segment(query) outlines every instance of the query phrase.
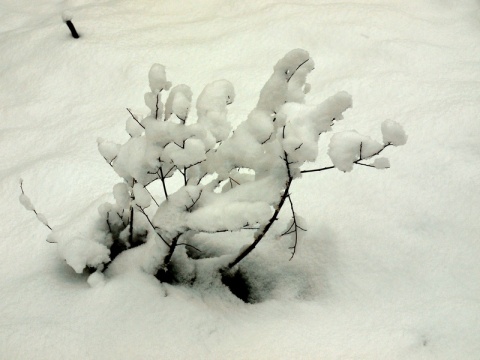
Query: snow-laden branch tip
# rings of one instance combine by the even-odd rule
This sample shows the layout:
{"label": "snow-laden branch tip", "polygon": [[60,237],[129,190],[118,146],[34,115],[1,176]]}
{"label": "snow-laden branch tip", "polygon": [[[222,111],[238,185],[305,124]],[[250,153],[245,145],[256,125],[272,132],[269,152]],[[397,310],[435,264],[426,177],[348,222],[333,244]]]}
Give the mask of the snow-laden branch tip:
{"label": "snow-laden branch tip", "polygon": [[[19,197],[19,201],[24,207],[27,211],[32,211],[35,215],[37,219],[38,220],[46,227],[50,230],[52,231],[52,229],[48,223],[48,221],[45,216],[41,213],[37,212],[37,211],[34,206],[30,199],[25,193],[23,187],[23,179],[20,179],[19,182],[21,193]],[[53,241],[52,241],[47,238],[47,242],[53,243]]]}

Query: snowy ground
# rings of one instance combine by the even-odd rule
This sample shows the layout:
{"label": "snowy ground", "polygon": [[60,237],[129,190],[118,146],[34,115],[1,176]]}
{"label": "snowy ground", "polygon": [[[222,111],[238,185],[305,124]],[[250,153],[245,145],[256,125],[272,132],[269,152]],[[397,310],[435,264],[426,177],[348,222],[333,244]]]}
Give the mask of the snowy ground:
{"label": "snowy ground", "polygon": [[[322,1],[140,0],[95,1],[91,0],[0,0],[0,177],[2,233],[0,251],[0,359],[478,359],[480,355],[480,117],[480,2],[472,0],[354,0],[347,2]],[[108,194],[117,178],[96,151],[96,137],[124,140],[125,107],[144,110],[143,94],[147,89],[147,72],[153,62],[165,64],[171,81],[189,84],[197,96],[207,82],[226,77],[235,85],[237,97],[229,112],[235,124],[242,120],[256,103],[259,91],[277,60],[294,47],[307,49],[317,64],[309,80],[313,87],[309,98],[318,102],[342,89],[353,95],[354,105],[337,129],[352,128],[380,139],[379,123],[388,117],[402,123],[410,137],[407,146],[389,151],[392,168],[383,172],[361,167],[348,174],[334,171],[306,175],[292,189],[298,209],[309,223],[309,232],[296,257],[287,266],[309,269],[306,275],[315,284],[313,293],[304,300],[280,295],[259,304],[245,304],[234,298],[159,284],[154,278],[136,273],[110,278],[104,287],[89,288],[85,276],[77,275],[58,258],[56,246],[44,241],[49,232],[18,204],[20,176],[25,180],[25,189],[53,226],[86,214],[98,197]],[[82,39],[73,40],[61,20],[61,12],[70,9]],[[319,164],[329,165],[325,155]]]}

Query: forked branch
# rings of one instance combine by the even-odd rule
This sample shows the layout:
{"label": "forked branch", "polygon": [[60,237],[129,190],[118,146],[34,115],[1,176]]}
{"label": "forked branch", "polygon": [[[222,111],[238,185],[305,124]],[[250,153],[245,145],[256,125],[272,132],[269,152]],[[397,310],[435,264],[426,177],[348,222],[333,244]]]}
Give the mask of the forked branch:
{"label": "forked branch", "polygon": [[299,235],[299,231],[307,231],[307,230],[301,227],[298,223],[297,215],[296,214],[290,194],[287,197],[289,201],[292,214],[292,222],[288,229],[283,233],[280,235],[283,236],[293,234],[294,236],[294,244],[290,247],[288,248],[292,250],[292,256],[291,254],[290,260],[292,260],[296,252],[296,250],[298,242]]}
{"label": "forked branch", "polygon": [[254,241],[247,247],[230,263],[226,267],[225,271],[229,271],[245,258],[249,253],[253,251],[258,244],[265,236],[268,232],[275,221],[278,220],[278,216],[286,200],[289,195],[289,191],[293,178],[289,167],[290,163],[288,159],[288,154],[284,151],[284,161],[286,165],[287,176],[287,180],[285,186],[284,192],[281,196],[280,200],[275,209],[274,213],[265,226],[261,227],[254,237]]}

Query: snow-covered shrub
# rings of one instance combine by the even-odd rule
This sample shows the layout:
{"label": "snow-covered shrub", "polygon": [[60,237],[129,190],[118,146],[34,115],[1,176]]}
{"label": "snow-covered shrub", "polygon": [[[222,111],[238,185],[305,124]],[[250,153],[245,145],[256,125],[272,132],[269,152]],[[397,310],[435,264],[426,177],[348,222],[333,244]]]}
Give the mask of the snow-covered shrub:
{"label": "snow-covered shrub", "polygon": [[[89,233],[80,237],[67,236],[61,228],[54,228],[48,241],[58,243],[61,255],[75,271],[81,272],[86,268],[96,272],[95,279],[106,270],[113,275],[133,266],[156,276],[160,281],[187,283],[220,279],[243,298],[248,298],[239,279],[249,269],[239,269],[243,260],[272,232],[290,238],[289,250],[292,258],[308,225],[296,212],[289,192],[292,182],[304,173],[336,168],[342,171],[351,171],[355,164],[383,169],[390,167],[387,158],[376,158],[371,164],[364,161],[378,156],[386,147],[403,145],[407,138],[401,126],[390,119],[382,124],[383,144],[351,130],[332,135],[328,152],[334,166],[302,171],[303,164],[317,160],[319,135],[331,130],[334,123],[343,119],[343,113],[352,106],[351,96],[345,92],[339,92],[317,105],[305,105],[305,95],[310,87],[305,78],[314,69],[314,62],[306,51],[298,49],[286,54],[274,67],[273,73],[261,91],[258,103],[245,120],[234,131],[228,119],[228,105],[234,101],[235,93],[232,84],[225,80],[216,81],[206,86],[196,101],[196,117],[191,115],[193,94],[189,87],[182,84],[171,88],[163,65],[154,64],[149,73],[150,91],[143,97],[150,112],[146,117],[131,112],[125,128],[130,137],[125,144],[117,144],[99,138],[98,147],[101,154],[122,180],[113,186],[113,202],[102,204],[98,209],[98,216]],[[207,238],[240,232],[239,240],[250,237],[250,242],[241,241],[232,253],[232,246],[212,246]],[[273,226],[284,206],[291,214],[291,219],[282,232]],[[22,202],[31,211],[33,207],[22,191]]]}

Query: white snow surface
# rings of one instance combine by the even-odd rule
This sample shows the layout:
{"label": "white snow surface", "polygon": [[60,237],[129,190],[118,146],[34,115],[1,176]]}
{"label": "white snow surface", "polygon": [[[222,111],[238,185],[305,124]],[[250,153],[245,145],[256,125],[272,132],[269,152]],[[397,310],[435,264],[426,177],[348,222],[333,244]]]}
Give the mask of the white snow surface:
{"label": "white snow surface", "polygon": [[[480,3],[474,0],[354,0],[347,2],[316,0],[286,1],[181,0],[177,1],[89,0],[48,1],[0,0],[0,158],[2,238],[0,246],[0,359],[478,359],[480,352],[480,118]],[[119,178],[97,151],[97,137],[121,143],[129,138],[124,132],[128,106],[136,114],[147,114],[142,94],[148,91],[148,73],[153,63],[164,64],[169,82],[159,67],[151,77],[152,91],[188,83],[196,100],[205,85],[226,78],[235,87],[235,99],[227,114],[234,127],[249,115],[277,60],[294,48],[306,49],[315,61],[315,68],[309,75],[308,98],[318,103],[342,90],[353,97],[353,106],[333,128],[337,130],[355,129],[381,142],[381,123],[389,118],[405,127],[409,142],[403,147],[389,147],[383,154],[390,159],[390,168],[384,171],[358,166],[346,174],[335,170],[304,174],[290,189],[297,210],[308,226],[291,261],[288,241],[266,239],[262,250],[284,248],[284,258],[263,258],[265,278],[255,279],[265,287],[268,299],[256,304],[245,304],[225,290],[164,285],[134,266],[128,271],[89,275],[77,274],[59,258],[57,245],[45,241],[50,231],[19,203],[19,177],[24,179],[25,203],[44,215],[52,227],[71,222],[80,227],[103,200],[111,199],[111,189]],[[319,146],[320,159],[308,168],[331,166],[327,152],[329,133]],[[81,37],[73,40],[61,17],[68,10]],[[172,112],[186,113],[188,95],[172,104]],[[100,149],[109,160],[115,156],[116,145],[106,142]],[[237,249],[235,233],[225,235],[224,245]],[[389,135],[401,143],[403,135],[393,128]],[[143,256],[147,243],[128,256]],[[261,111],[272,105],[263,100]],[[122,262],[130,263],[126,252]]]}

